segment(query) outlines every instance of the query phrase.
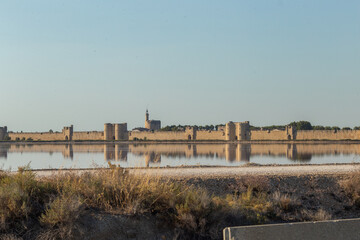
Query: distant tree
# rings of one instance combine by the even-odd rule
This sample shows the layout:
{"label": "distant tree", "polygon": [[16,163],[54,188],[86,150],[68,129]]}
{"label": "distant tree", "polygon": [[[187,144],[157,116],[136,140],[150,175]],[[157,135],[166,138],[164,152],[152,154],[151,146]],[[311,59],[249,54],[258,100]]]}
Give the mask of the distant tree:
{"label": "distant tree", "polygon": [[50,128],[49,133],[53,133],[53,130],[51,129]]}
{"label": "distant tree", "polygon": [[254,126],[250,125],[250,130],[260,130],[262,128]]}
{"label": "distant tree", "polygon": [[316,126],[313,126],[313,130],[325,130],[325,127],[323,126],[318,126],[320,125]]}
{"label": "distant tree", "polygon": [[360,130],[360,126],[356,126],[355,128],[354,126],[354,130]]}
{"label": "distant tree", "polygon": [[330,129],[333,130],[339,130],[341,129],[337,126],[334,126]]}
{"label": "distant tree", "polygon": [[349,127],[343,127],[342,130],[353,130]]}
{"label": "distant tree", "polygon": [[327,127],[326,125],[325,130],[332,130],[332,127],[328,126]]}
{"label": "distant tree", "polygon": [[219,125],[215,125],[215,130],[217,130],[218,132],[219,128],[220,127],[224,127],[226,125],[222,124],[217,124]]}
{"label": "distant tree", "polygon": [[285,130],[285,126],[283,125],[272,125],[270,126],[265,126],[261,128],[264,130]]}
{"label": "distant tree", "polygon": [[296,127],[297,130],[312,130],[313,128],[310,122],[306,121],[299,121],[297,122],[293,122],[288,125],[290,125],[294,127]]}

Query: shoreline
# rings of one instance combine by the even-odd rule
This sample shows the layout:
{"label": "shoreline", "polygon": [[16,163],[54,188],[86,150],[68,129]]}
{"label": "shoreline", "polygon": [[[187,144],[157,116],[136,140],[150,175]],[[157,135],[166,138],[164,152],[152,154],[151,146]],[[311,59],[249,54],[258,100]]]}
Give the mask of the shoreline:
{"label": "shoreline", "polygon": [[[297,176],[320,175],[343,175],[360,172],[360,163],[348,163],[346,164],[310,164],[288,165],[261,165],[239,166],[191,166],[169,167],[147,168],[118,168],[121,170],[130,174],[137,174],[161,177],[165,177],[185,179],[194,178],[227,178],[245,176]],[[48,177],[55,174],[72,173],[82,174],[83,173],[92,173],[100,171],[106,171],[113,170],[110,168],[85,168],[81,169],[32,169],[30,170],[40,177]],[[11,173],[15,173],[18,171],[11,171]]]}

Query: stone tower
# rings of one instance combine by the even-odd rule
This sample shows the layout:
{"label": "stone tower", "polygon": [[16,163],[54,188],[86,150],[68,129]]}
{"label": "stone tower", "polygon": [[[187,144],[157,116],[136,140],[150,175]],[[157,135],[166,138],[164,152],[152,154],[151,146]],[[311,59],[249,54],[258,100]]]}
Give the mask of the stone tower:
{"label": "stone tower", "polygon": [[145,125],[148,120],[149,122],[149,116],[148,109],[146,109],[145,121]]}
{"label": "stone tower", "polygon": [[231,122],[226,123],[225,130],[226,140],[229,141],[234,141],[235,139],[235,125],[234,123],[230,121]]}
{"label": "stone tower", "polygon": [[7,131],[7,127],[6,126],[4,127],[0,127],[0,141],[5,140],[5,138],[6,138],[8,134]]}
{"label": "stone tower", "polygon": [[232,122],[228,122],[225,127],[226,140],[229,141],[250,140],[251,138],[250,125],[248,121],[244,122],[235,122],[237,123]]}
{"label": "stone tower", "polygon": [[286,125],[285,131],[286,129],[287,139],[288,140],[294,140],[296,139],[297,131],[296,127],[294,127],[290,125],[288,125],[287,127]]}
{"label": "stone tower", "polygon": [[121,123],[115,124],[107,123],[105,124],[104,125],[104,139],[105,141],[120,140],[128,140],[128,134],[127,127],[127,123]]}
{"label": "stone tower", "polygon": [[67,141],[72,141],[73,135],[73,125],[72,125],[68,127],[64,127],[62,131],[62,132],[64,136],[64,140]]}
{"label": "stone tower", "polygon": [[149,120],[149,115],[148,110],[146,110],[145,121],[145,128],[151,130],[155,130],[155,131],[160,129],[161,127],[161,121],[159,120]]}
{"label": "stone tower", "polygon": [[244,122],[239,122],[235,123],[236,129],[236,134],[235,139],[238,140],[250,140],[250,125],[248,121]]}

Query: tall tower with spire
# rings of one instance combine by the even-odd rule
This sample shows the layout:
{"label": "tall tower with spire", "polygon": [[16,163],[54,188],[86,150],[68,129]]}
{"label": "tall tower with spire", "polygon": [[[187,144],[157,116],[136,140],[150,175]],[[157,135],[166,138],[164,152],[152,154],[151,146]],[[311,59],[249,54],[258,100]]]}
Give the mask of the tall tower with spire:
{"label": "tall tower with spire", "polygon": [[148,109],[146,109],[145,120],[145,128],[151,130],[159,130],[161,127],[161,121],[157,120],[149,120],[149,114]]}
{"label": "tall tower with spire", "polygon": [[146,109],[145,121],[146,123],[149,119],[149,116],[148,109]]}

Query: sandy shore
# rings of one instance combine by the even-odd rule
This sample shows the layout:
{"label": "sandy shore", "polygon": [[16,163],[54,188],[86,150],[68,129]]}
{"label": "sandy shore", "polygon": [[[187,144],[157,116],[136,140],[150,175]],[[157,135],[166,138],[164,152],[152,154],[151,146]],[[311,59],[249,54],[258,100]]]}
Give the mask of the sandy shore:
{"label": "sandy shore", "polygon": [[[339,175],[346,174],[357,171],[360,171],[360,164],[336,164],[334,165],[289,165],[283,166],[279,165],[273,166],[252,166],[230,167],[189,167],[167,168],[154,168],[126,169],[129,173],[138,174],[143,174],[166,177],[185,178],[194,178],[198,177],[205,178],[230,177],[247,176],[290,176],[313,175]],[[80,173],[97,171],[99,169],[66,169],[62,170],[33,170],[40,177],[47,177],[59,173],[70,172],[74,172]]]}

